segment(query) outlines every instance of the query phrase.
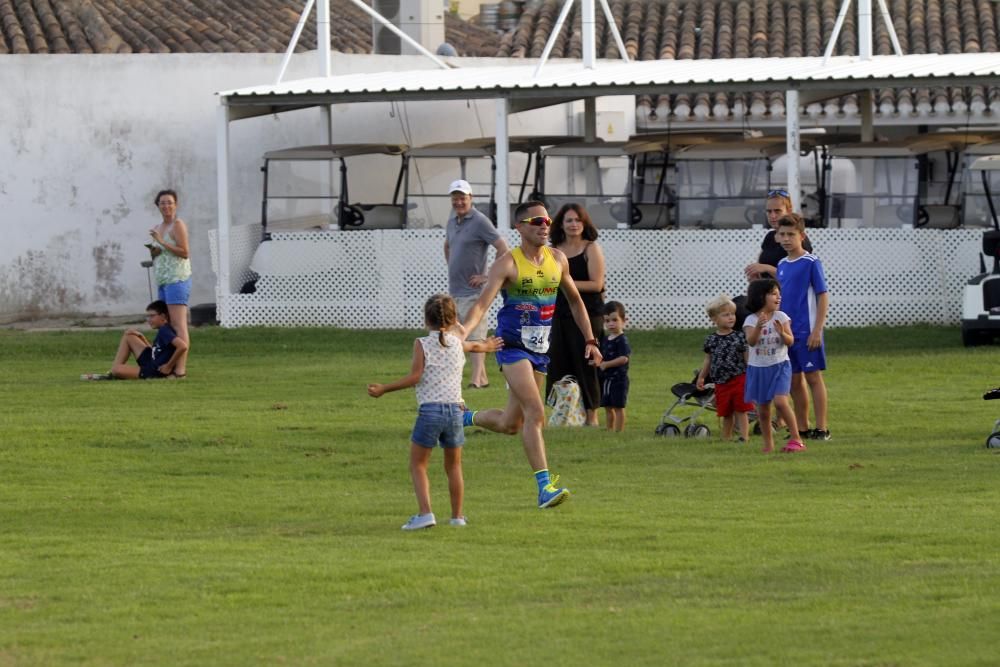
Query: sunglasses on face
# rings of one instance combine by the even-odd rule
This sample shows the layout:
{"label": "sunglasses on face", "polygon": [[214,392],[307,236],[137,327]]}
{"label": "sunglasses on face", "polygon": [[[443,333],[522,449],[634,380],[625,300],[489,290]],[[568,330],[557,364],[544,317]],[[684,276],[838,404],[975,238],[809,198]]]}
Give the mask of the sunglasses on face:
{"label": "sunglasses on face", "polygon": [[767,196],[769,198],[778,197],[782,197],[789,198],[790,196],[789,191],[782,189],[776,189],[768,191]]}
{"label": "sunglasses on face", "polygon": [[552,223],[552,219],[546,216],[535,216],[528,218],[522,219],[518,222],[521,224],[526,224],[537,227],[542,226],[549,227]]}

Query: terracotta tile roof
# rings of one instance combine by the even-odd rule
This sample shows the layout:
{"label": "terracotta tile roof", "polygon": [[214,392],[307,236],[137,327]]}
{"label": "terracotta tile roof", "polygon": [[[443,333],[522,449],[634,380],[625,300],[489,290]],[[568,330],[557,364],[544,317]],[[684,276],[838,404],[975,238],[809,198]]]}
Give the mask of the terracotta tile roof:
{"label": "terracotta tile roof", "polygon": [[[642,60],[732,58],[779,56],[821,56],[834,27],[842,0],[613,0],[609,3],[630,58]],[[903,53],[950,53],[999,51],[1000,4],[991,0],[886,0]],[[731,119],[748,115],[760,118],[784,116],[783,93],[756,93],[740,97],[724,94],[639,97],[637,115],[653,122],[689,119]],[[877,113],[908,115],[916,110],[941,114],[1000,113],[1000,88],[876,90],[875,101]],[[547,0],[527,6],[516,29],[503,36],[497,56],[539,58],[561,8],[562,0]],[[573,26],[572,35],[564,26],[550,56],[581,58],[580,8],[575,4],[566,22]],[[855,94],[806,107],[809,116],[856,115],[858,102]],[[857,54],[856,6],[853,2],[834,51],[838,55]],[[598,57],[619,58],[616,45],[598,5],[596,27]],[[876,54],[892,54],[892,44],[875,1],[873,48]]]}
{"label": "terracotta tile roof", "polygon": [[[0,0],[0,54],[47,53],[183,53],[210,52],[284,52],[305,4],[300,0],[86,0]],[[346,0],[331,0],[332,46],[337,51],[347,53],[372,53],[371,18]],[[500,42],[496,33],[447,15],[446,20],[446,38],[461,55],[493,56]],[[302,33],[297,51],[315,49],[315,17],[314,12]]]}

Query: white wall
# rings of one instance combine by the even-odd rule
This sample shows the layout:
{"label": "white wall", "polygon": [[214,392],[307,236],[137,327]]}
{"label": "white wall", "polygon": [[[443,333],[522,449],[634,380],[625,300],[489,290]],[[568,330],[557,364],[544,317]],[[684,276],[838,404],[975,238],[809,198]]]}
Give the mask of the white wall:
{"label": "white wall", "polygon": [[[179,191],[180,215],[190,227],[194,276],[192,304],[214,301],[216,279],[210,265],[207,232],[216,227],[216,91],[274,82],[281,62],[281,54],[202,54],[194,55],[7,55],[0,62],[0,217],[0,321],[68,314],[128,314],[140,312],[149,299],[146,272],[140,265],[149,228],[159,220],[151,199],[160,188],[173,188]],[[337,106],[333,113],[334,142],[428,143],[494,135],[492,102],[459,101],[450,103],[366,104]],[[232,152],[231,195],[236,225],[259,221],[261,190],[260,155],[270,149],[325,142],[318,111],[313,109],[235,122],[231,127]],[[333,55],[333,74],[427,68],[428,61],[419,57]],[[518,114],[510,119],[510,134],[565,133],[572,114],[560,107]],[[377,172],[351,181],[352,197],[391,190],[396,172]],[[315,53],[296,55],[285,80],[314,75],[318,68]],[[507,59],[460,60],[463,66],[524,63]],[[615,97],[598,108],[623,109],[630,120],[635,112]],[[440,171],[456,168],[442,161]],[[519,177],[518,167],[512,165],[512,178]]]}

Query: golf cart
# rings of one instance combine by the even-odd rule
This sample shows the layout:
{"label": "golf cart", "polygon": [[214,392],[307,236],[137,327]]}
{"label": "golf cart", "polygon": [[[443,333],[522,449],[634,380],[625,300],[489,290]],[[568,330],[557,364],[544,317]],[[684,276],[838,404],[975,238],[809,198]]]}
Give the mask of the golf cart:
{"label": "golf cart", "polygon": [[[431,159],[453,159],[459,162],[458,177],[473,184],[474,194],[474,206],[495,222],[497,217],[495,198],[496,182],[496,143],[494,137],[483,137],[458,142],[433,144],[408,150],[406,156],[409,168],[414,170],[423,192],[418,194],[411,191],[409,178],[404,199],[407,206],[408,226],[433,227],[442,225],[449,215],[447,203],[434,207],[435,200],[447,200],[450,194],[444,191],[448,183],[455,178],[455,172],[449,170],[446,177],[435,179],[435,175],[423,176],[419,169],[418,160]],[[527,158],[518,196],[512,203],[512,209],[526,197],[535,198],[535,181],[529,181],[533,164],[537,164],[541,152],[544,147],[577,140],[579,137],[547,136],[517,136],[509,138],[508,147],[510,154],[525,153]],[[422,205],[417,205],[414,200],[423,200]],[[528,192],[529,183],[532,189]]]}
{"label": "golf cart", "polygon": [[[902,141],[845,143],[826,147],[823,153],[824,171],[827,175],[826,191],[830,193],[827,199],[826,219],[831,227],[921,228],[948,229],[957,227],[960,222],[960,209],[955,182],[964,143],[960,136],[945,134],[917,135]],[[935,156],[941,154],[945,157],[944,169],[937,168],[940,162]]]}
{"label": "golf cart", "polygon": [[[1000,175],[1000,155],[978,157],[969,167],[969,170],[980,175],[992,223],[992,229],[983,233],[980,261],[981,273],[968,281],[964,289],[961,326],[962,340],[965,347],[991,342],[1000,331],[1000,223],[990,184]],[[993,259],[992,270],[988,272],[982,255]]]}
{"label": "golf cart", "polygon": [[[594,142],[572,142],[556,145],[542,150],[536,169],[536,195],[544,202],[552,216],[566,203],[578,203],[585,207],[597,228],[627,228],[635,221],[628,184],[628,159],[624,152],[625,142],[606,142],[598,140]],[[554,184],[557,180],[553,165],[565,166],[560,174],[564,187],[557,188]]]}
{"label": "golf cart", "polygon": [[677,187],[676,226],[682,228],[729,229],[748,228],[766,223],[763,203],[771,186],[770,177],[774,161],[786,153],[785,137],[761,137],[757,138],[716,141],[686,146],[673,156],[677,172]]}
{"label": "golf cart", "polygon": [[964,157],[967,164],[964,173],[964,180],[962,188],[962,226],[972,228],[978,227],[990,229],[993,225],[993,217],[991,213],[991,202],[989,192],[1000,192],[1000,172],[986,171],[979,169],[972,169],[971,165],[984,156],[1000,155],[1000,142],[995,141],[982,143],[966,147]]}
{"label": "golf cart", "polygon": [[687,146],[734,139],[735,136],[709,132],[671,132],[659,134],[636,135],[627,142],[624,149],[630,160],[631,193],[633,212],[633,228],[660,229],[677,225],[673,215],[677,202],[677,167],[674,158],[678,152]]}
{"label": "golf cart", "polygon": [[[403,145],[363,144],[344,144],[299,147],[268,152],[264,156],[261,220],[263,240],[269,240],[271,231],[289,231],[311,229],[328,229],[330,225],[337,225],[341,230],[356,229],[396,229],[405,227],[404,205],[399,200],[407,175],[407,165],[404,153],[407,147]],[[369,203],[351,202],[348,189],[347,161],[385,161],[383,156],[398,157],[400,162],[392,203]],[[339,161],[339,187],[335,187],[331,164]]]}

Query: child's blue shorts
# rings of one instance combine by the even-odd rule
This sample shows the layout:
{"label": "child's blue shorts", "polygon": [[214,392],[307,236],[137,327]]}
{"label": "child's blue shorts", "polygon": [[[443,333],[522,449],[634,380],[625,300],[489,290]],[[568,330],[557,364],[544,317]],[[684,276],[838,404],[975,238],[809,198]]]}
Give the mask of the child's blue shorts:
{"label": "child's blue shorts", "polygon": [[411,437],[413,443],[422,447],[431,448],[438,444],[443,448],[458,448],[464,444],[465,438],[462,420],[463,410],[461,404],[447,403],[424,403],[419,406],[417,419],[415,423]]}
{"label": "child's blue shorts", "polygon": [[786,395],[790,394],[791,376],[791,364],[787,360],[777,364],[763,367],[753,366],[748,366],[747,370],[744,397],[745,401],[757,404],[766,404],[771,402],[776,395]]}
{"label": "child's blue shorts", "polygon": [[152,347],[146,347],[139,355],[136,360],[139,366],[139,379],[153,379],[167,377],[159,372],[159,368],[153,360]]}
{"label": "child's blue shorts", "polygon": [[607,408],[626,408],[627,400],[629,389],[629,380],[628,376],[613,376],[608,378],[603,379],[601,383],[601,391],[600,406]]}
{"label": "child's blue shorts", "polygon": [[814,350],[808,350],[807,338],[797,339],[788,349],[788,353],[791,364],[792,373],[808,373],[826,369],[825,352],[825,346],[823,345]]}
{"label": "child's blue shorts", "polygon": [[183,281],[158,286],[158,298],[169,305],[187,305],[189,301],[192,284],[191,277]]}

